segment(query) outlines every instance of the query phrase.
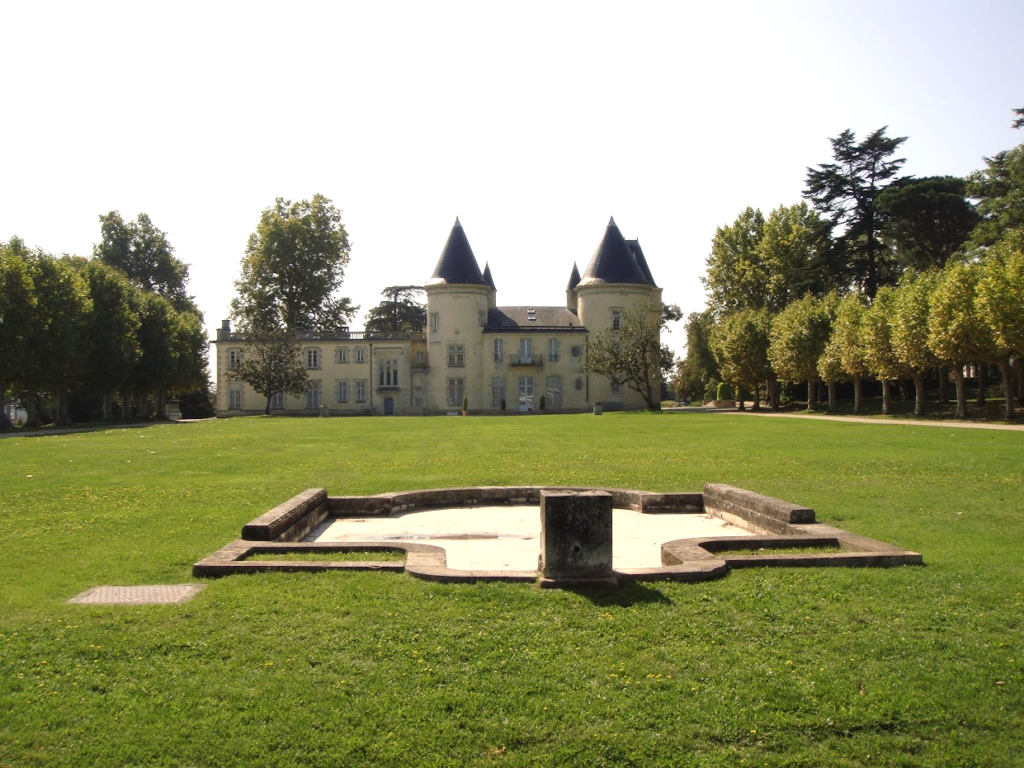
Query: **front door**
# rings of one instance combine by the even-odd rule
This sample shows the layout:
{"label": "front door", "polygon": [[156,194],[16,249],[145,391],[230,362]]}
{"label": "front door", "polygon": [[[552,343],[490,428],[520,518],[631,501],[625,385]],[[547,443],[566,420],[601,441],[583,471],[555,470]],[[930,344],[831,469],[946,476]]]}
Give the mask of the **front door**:
{"label": "front door", "polygon": [[394,415],[394,398],[390,397],[384,397],[384,415]]}

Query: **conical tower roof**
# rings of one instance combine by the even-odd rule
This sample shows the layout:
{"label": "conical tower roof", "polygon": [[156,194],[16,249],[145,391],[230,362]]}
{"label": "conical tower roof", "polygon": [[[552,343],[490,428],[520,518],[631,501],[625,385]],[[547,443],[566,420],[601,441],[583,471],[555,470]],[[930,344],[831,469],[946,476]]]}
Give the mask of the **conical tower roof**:
{"label": "conical tower roof", "polygon": [[574,262],[569,282],[567,286],[567,290],[571,291],[578,285],[581,279],[579,271],[576,263]]}
{"label": "conical tower roof", "polygon": [[489,263],[485,263],[485,269],[484,267],[483,277],[484,281],[492,290],[497,291],[489,266]]}
{"label": "conical tower roof", "polygon": [[627,244],[613,218],[610,218],[606,231],[581,279],[581,284],[594,283],[650,285],[649,281],[638,263],[633,251]]}
{"label": "conical tower roof", "polygon": [[487,285],[460,221],[457,217],[456,220],[429,282],[433,283]]}
{"label": "conical tower roof", "polygon": [[633,253],[638,265],[648,281],[652,286],[657,287],[638,240],[626,240],[627,244]]}

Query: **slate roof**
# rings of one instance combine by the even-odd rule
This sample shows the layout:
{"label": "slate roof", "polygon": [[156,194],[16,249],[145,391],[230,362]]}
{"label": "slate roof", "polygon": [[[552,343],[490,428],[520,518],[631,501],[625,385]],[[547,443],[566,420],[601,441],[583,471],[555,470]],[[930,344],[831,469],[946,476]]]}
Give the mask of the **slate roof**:
{"label": "slate roof", "polygon": [[578,285],[581,279],[580,274],[578,270],[577,264],[574,262],[569,282],[567,286],[567,290],[571,291]]}
{"label": "slate roof", "polygon": [[489,263],[485,263],[485,269],[484,267],[483,277],[485,282],[492,290],[497,291],[496,285],[495,284],[489,267]]}
{"label": "slate roof", "polygon": [[457,217],[429,283],[487,285],[460,221]]}
{"label": "slate roof", "polygon": [[518,306],[514,307],[500,307],[489,310],[485,332],[520,332],[534,330],[549,331],[553,330],[586,332],[586,330],[581,324],[577,314],[563,307],[540,307]]}
{"label": "slate roof", "polygon": [[650,285],[657,287],[638,240],[626,240],[627,244],[633,253],[637,263]]}
{"label": "slate roof", "polygon": [[639,264],[634,252],[626,242],[613,218],[610,218],[607,228],[581,280],[583,284],[592,283],[653,285]]}

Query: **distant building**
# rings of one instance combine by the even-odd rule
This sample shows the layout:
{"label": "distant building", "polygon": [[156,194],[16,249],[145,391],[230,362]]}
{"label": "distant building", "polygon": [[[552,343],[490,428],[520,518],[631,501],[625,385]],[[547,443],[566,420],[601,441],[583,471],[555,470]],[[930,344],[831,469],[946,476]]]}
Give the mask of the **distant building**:
{"label": "distant building", "polygon": [[[573,263],[564,306],[497,306],[497,290],[488,264],[482,272],[461,224],[457,218],[431,277],[426,283],[427,323],[426,332],[374,334],[343,329],[326,333],[300,333],[301,355],[313,383],[303,396],[296,397],[280,394],[271,399],[272,413],[317,415],[325,405],[332,415],[413,415],[461,412],[464,396],[472,413],[499,413],[504,402],[508,412],[538,411],[542,395],[548,412],[583,412],[599,402],[607,410],[644,408],[642,396],[624,386],[614,387],[605,376],[584,373],[585,344],[590,335],[618,327],[626,311],[647,302],[661,310],[661,295],[637,240],[625,240],[612,218],[582,277]],[[217,415],[224,416],[262,413],[267,401],[246,384],[230,379],[229,372],[246,354],[245,340],[232,332],[226,320],[216,334]]]}

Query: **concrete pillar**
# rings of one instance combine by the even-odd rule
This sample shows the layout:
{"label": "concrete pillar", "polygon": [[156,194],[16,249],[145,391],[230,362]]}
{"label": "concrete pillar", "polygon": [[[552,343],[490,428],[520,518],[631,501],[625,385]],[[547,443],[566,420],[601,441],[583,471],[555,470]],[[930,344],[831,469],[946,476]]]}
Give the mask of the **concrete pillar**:
{"label": "concrete pillar", "polygon": [[540,499],[541,529],[541,550],[539,566],[542,586],[557,586],[563,584],[615,584],[612,567],[612,495],[604,491],[542,491]]}

